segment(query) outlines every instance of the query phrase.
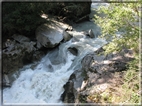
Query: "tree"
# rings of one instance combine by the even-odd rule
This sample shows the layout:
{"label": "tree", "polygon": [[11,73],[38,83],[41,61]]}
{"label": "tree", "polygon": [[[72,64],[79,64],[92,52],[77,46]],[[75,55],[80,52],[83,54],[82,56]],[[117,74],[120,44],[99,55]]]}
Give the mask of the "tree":
{"label": "tree", "polygon": [[128,69],[126,70],[125,70],[123,78],[124,79],[122,87],[123,88],[122,91],[124,95],[120,95],[122,96],[121,99],[124,97],[124,98],[121,102],[136,103],[140,103],[140,95],[138,94],[140,87],[140,82],[139,84],[140,79],[139,72],[140,67],[139,65],[140,57],[139,53],[141,53],[139,49],[140,46],[139,45],[141,41],[141,36],[139,36],[141,31],[140,26],[140,20],[142,19],[141,12],[141,5],[142,1],[138,0],[137,1],[137,2],[130,3],[126,2],[116,3],[110,3],[109,6],[101,7],[98,10],[99,15],[95,15],[95,21],[100,27],[102,31],[102,35],[100,36],[102,37],[109,41],[108,45],[104,46],[105,52],[107,54],[113,52],[118,52],[122,50],[123,49],[130,49],[134,51],[134,60],[129,63],[128,65]]}
{"label": "tree", "polygon": [[101,13],[105,14],[106,15],[102,17],[100,16],[95,16],[97,19],[95,21],[101,28],[102,32],[102,36],[100,37],[104,37],[108,40],[111,41],[107,47],[105,47],[107,53],[114,51],[119,51],[124,48],[127,48],[132,49],[136,52],[138,53],[139,51],[139,42],[138,44],[139,38],[139,34],[140,30],[139,26],[139,22],[141,18],[141,12],[140,3],[110,3],[108,7],[102,7],[98,10],[100,14]]}

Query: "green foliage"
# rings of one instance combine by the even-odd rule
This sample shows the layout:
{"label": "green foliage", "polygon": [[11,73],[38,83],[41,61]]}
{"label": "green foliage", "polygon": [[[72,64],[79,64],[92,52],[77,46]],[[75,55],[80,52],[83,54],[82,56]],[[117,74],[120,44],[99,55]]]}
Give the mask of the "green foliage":
{"label": "green foliage", "polygon": [[[140,61],[139,52],[139,44],[140,40],[139,38],[139,34],[141,30],[139,27],[139,22],[141,18],[142,20],[141,11],[141,7],[140,2],[136,2],[138,3],[110,3],[109,6],[99,8],[98,13],[99,11],[99,15],[95,15],[96,20],[94,21],[101,27],[102,33],[102,37],[106,38],[110,43],[104,47],[106,55],[107,54],[113,52],[118,52],[125,48],[130,49],[134,51],[134,57],[135,59],[128,64],[128,68],[124,73],[124,79],[123,83],[122,88],[120,86],[121,91],[120,94],[121,94],[119,102],[128,103],[140,103],[140,94],[138,93],[140,90],[140,85],[139,80],[140,82],[139,67],[139,59]],[[103,16],[100,15],[104,14],[103,15]]]}
{"label": "green foliage", "polygon": [[101,27],[102,33],[102,37],[104,37],[109,41],[113,41],[106,47],[105,48],[107,53],[109,53],[113,51],[119,51],[123,48],[127,48],[132,49],[137,52],[138,52],[139,42],[138,44],[139,38],[139,21],[142,16],[141,17],[140,10],[140,3],[112,3],[107,7],[102,7],[97,11],[100,13],[102,13],[106,15],[102,17],[100,16],[95,16],[96,18],[95,22]]}

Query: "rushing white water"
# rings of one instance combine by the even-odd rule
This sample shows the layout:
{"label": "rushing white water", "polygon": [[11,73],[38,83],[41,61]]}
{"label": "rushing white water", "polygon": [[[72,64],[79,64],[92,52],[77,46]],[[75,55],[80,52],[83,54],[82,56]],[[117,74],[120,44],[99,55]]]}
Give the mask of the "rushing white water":
{"label": "rushing white water", "polygon": [[[107,43],[105,40],[98,38],[91,38],[87,37],[80,32],[74,32],[73,37],[71,40],[65,43],[60,44],[59,48],[56,49],[50,52],[44,57],[42,59],[36,67],[35,69],[31,69],[30,66],[25,66],[20,73],[20,75],[16,79],[10,88],[7,88],[3,89],[3,103],[6,104],[33,104],[40,104],[57,103],[62,104],[61,100],[60,102],[60,97],[64,90],[63,85],[67,82],[69,77],[75,70],[80,68],[81,66],[81,61],[83,57],[87,54],[95,51],[102,46]],[[78,51],[78,55],[76,56],[72,55],[68,50],[69,47],[75,47]],[[94,24],[90,24],[91,26],[94,30],[94,33],[96,28],[93,27]]]}
{"label": "rushing white water", "polygon": [[[75,38],[79,40],[72,42],[73,39],[67,42],[60,45],[58,50],[54,50],[49,53],[44,57],[42,59],[35,69],[33,70],[30,68],[24,69],[26,70],[21,71],[20,75],[14,82],[11,88],[7,88],[3,90],[3,102],[6,103],[63,103],[60,101],[60,97],[63,92],[64,91],[63,86],[67,81],[69,77],[73,72],[75,69],[80,68],[80,62],[81,60],[87,53],[92,52],[96,50],[107,42],[103,41],[105,40],[99,39],[100,38],[94,39],[88,38],[83,35],[82,34],[82,38]],[[75,56],[71,54],[68,50],[69,47],[75,47],[77,48],[79,52],[78,56]],[[60,65],[58,62],[58,65],[53,65],[50,60],[52,59],[56,62],[58,60],[60,60]],[[55,53],[57,53],[56,57]]]}

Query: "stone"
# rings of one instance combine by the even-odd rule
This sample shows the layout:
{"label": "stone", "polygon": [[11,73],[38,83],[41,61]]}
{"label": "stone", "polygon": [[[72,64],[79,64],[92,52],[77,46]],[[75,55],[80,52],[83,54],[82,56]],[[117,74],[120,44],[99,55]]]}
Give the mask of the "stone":
{"label": "stone", "polygon": [[65,91],[63,92],[61,96],[61,100],[65,103],[74,103],[75,98],[74,93],[74,83],[72,81],[68,81],[64,86]]}
{"label": "stone", "polygon": [[88,70],[90,66],[93,61],[93,55],[91,54],[86,55],[84,58],[83,58],[81,62],[82,66],[82,69],[86,71]]}
{"label": "stone", "polygon": [[70,40],[73,36],[72,35],[67,32],[69,31],[63,31],[63,38],[65,42]]}
{"label": "stone", "polygon": [[8,77],[5,73],[3,76],[3,84],[2,82],[3,87],[11,87],[11,85]]}
{"label": "stone", "polygon": [[90,38],[94,38],[95,36],[91,28],[88,32],[88,34]]}
{"label": "stone", "polygon": [[8,41],[4,42],[5,46],[5,48],[3,48],[2,53],[2,63],[3,67],[2,71],[3,73],[7,73],[7,76],[9,76],[9,80],[11,84],[14,80],[13,81],[12,77],[13,79],[12,74],[13,73],[17,71],[25,65],[26,65],[39,60],[41,59],[43,55],[46,55],[40,51],[37,50],[37,48],[35,48],[36,42],[32,41],[31,42],[28,38],[21,35],[16,35],[16,33],[13,37],[13,39],[8,39],[6,40]]}
{"label": "stone", "polygon": [[74,47],[69,47],[68,49],[73,55],[77,56],[78,54],[78,50]]}
{"label": "stone", "polygon": [[41,45],[44,47],[49,48],[53,48],[59,44],[63,39],[63,35],[62,34],[58,29],[59,29],[61,28],[56,25],[57,24],[46,25],[48,24],[44,24],[40,26],[39,26],[36,31],[36,37],[38,45],[38,47],[41,47]]}
{"label": "stone", "polygon": [[83,31],[83,34],[91,38],[96,38],[92,29],[90,29],[86,31]]}
{"label": "stone", "polygon": [[[75,103],[79,103],[83,101],[83,102],[87,103],[88,99],[87,101],[88,94],[89,95],[99,94],[105,92],[106,89],[115,85],[117,81],[117,84],[121,84],[121,75],[126,68],[127,63],[133,59],[130,58],[134,57],[131,55],[133,54],[131,50],[122,50],[121,52],[117,53],[111,53],[107,55],[102,55],[104,54],[98,55],[98,53],[102,53],[104,51],[101,47],[97,52],[88,54],[83,58],[81,62],[82,66],[81,69],[74,71],[70,76],[68,81],[65,85],[64,88],[65,90],[62,96],[64,95],[64,100],[62,100],[66,103],[70,103],[70,101],[74,101]],[[70,98],[69,96],[69,91],[72,91],[71,96]],[[119,73],[117,77],[116,74],[116,73]],[[94,102],[90,100],[90,102],[91,102],[93,103]],[[73,84],[73,86],[70,85]],[[75,98],[72,98],[73,97]]]}
{"label": "stone", "polygon": [[15,34],[11,37],[16,41],[20,43],[29,42],[30,42],[30,39],[22,35],[19,35]]}

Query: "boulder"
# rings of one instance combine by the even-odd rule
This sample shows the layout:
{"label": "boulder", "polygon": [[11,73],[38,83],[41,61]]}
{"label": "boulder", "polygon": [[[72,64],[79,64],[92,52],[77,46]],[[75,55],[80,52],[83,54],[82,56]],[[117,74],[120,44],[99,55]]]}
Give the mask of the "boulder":
{"label": "boulder", "polygon": [[83,34],[91,38],[95,38],[95,36],[92,29],[91,29],[87,31],[82,32],[84,33]]}
{"label": "boulder", "polygon": [[65,42],[70,40],[73,36],[72,35],[67,32],[69,31],[63,31],[63,38]]}
{"label": "boulder", "polygon": [[62,34],[58,29],[60,29],[60,27],[54,24],[49,25],[45,24],[44,24],[40,26],[39,26],[36,31],[36,37],[38,45],[38,48],[43,47],[41,46],[48,48],[53,48],[59,44],[63,39],[63,35]]}
{"label": "boulder", "polygon": [[15,34],[11,37],[16,41],[20,43],[29,42],[30,42],[30,39],[22,35],[18,35]]}
{"label": "boulder", "polygon": [[68,49],[73,55],[77,56],[78,54],[78,50],[74,47],[69,47]]}
{"label": "boulder", "polygon": [[62,96],[61,94],[61,100],[65,103],[74,103],[75,102],[74,99],[75,101],[74,90],[74,82],[70,81],[69,81],[63,86],[65,90],[65,92],[63,92]]}
{"label": "boulder", "polygon": [[[2,70],[3,74],[6,73],[9,78],[11,84],[12,82],[12,73],[16,72],[17,71],[25,65],[29,64],[36,61],[40,60],[44,54],[40,51],[39,51],[35,48],[36,42],[30,41],[27,37],[20,35],[15,35],[11,37],[14,39],[6,39],[8,40],[4,43],[5,47],[4,49],[3,47],[2,54],[2,66],[3,66]],[[3,84],[4,85],[7,83]]]}
{"label": "boulder", "polygon": [[94,38],[95,37],[93,32],[91,28],[88,32],[89,32],[89,36],[90,38]]}

